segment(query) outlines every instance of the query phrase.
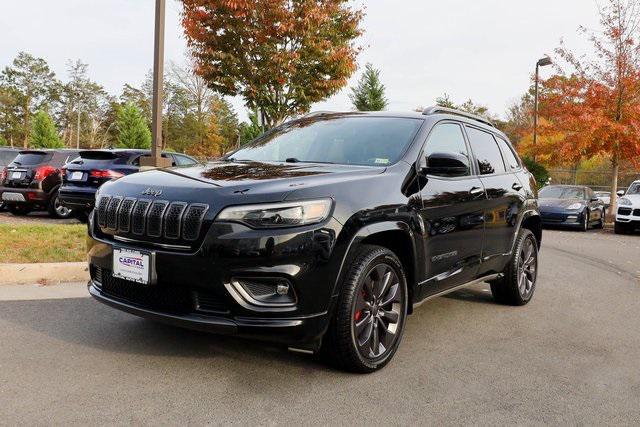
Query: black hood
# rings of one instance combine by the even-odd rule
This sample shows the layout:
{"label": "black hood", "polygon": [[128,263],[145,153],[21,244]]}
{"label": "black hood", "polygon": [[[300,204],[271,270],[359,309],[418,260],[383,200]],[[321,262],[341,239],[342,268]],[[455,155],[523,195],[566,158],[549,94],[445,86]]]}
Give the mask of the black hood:
{"label": "black hood", "polygon": [[540,207],[547,207],[566,208],[576,203],[581,203],[579,204],[585,205],[585,201],[581,199],[574,198],[568,199],[562,198],[541,198],[537,201]]}
{"label": "black hood", "polygon": [[290,193],[298,189],[331,184],[338,184],[354,179],[377,175],[384,172],[385,168],[377,167],[308,163],[226,162],[214,162],[203,165],[152,170],[129,175],[106,184],[100,192],[104,194],[132,197],[141,197],[142,192],[149,189],[153,192],[161,191],[161,198],[169,200],[179,200],[193,202],[221,203],[226,204],[281,201]]}

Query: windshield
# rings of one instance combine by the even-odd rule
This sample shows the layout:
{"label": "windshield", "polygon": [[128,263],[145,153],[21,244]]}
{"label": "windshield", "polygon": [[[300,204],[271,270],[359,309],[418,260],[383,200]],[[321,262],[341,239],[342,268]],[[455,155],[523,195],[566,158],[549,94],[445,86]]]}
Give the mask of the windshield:
{"label": "windshield", "polygon": [[571,187],[549,186],[543,188],[539,193],[539,198],[547,198],[570,199],[584,199],[584,190],[581,188]]}
{"label": "windshield", "polygon": [[632,194],[640,194],[640,183],[635,183],[631,185],[626,193],[627,195]]}
{"label": "windshield", "polygon": [[380,166],[385,166],[396,162],[413,139],[423,121],[410,118],[341,116],[308,119],[291,122],[264,135],[248,146],[234,153],[230,159],[238,161],[309,162]]}

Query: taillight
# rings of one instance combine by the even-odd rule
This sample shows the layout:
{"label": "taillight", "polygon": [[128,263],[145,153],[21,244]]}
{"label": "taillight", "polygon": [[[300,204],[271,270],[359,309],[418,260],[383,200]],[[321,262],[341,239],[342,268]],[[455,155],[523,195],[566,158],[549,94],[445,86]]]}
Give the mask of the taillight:
{"label": "taillight", "polygon": [[124,174],[111,170],[92,170],[90,173],[90,177],[95,178],[106,179],[110,179],[119,178],[123,176],[124,176]]}
{"label": "taillight", "polygon": [[36,181],[42,181],[49,176],[53,174],[59,173],[59,170],[52,166],[41,166],[35,170],[34,178],[32,178]]}

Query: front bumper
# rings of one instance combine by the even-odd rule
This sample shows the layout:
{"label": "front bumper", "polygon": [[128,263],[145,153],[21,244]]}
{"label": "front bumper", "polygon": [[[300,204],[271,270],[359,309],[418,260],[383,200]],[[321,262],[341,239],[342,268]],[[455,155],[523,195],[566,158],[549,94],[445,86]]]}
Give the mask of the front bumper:
{"label": "front bumper", "polygon": [[[334,288],[344,249],[341,244],[337,251],[335,239],[341,225],[331,218],[327,224],[291,229],[253,230],[239,224],[212,224],[197,247],[187,250],[150,246],[142,242],[122,241],[93,233],[93,218],[90,217],[90,233],[88,253],[91,277],[88,290],[99,301],[129,313],[188,328],[265,340],[303,349],[315,350],[328,326],[331,309],[335,301]],[[272,279],[286,279],[295,293],[295,304],[284,307],[265,308],[252,305],[250,300],[240,301],[241,296],[233,293],[229,287],[235,278]],[[112,274],[114,247],[153,252],[155,283],[141,288],[137,283],[115,278]]]}
{"label": "front bumper", "polygon": [[583,220],[583,216],[582,212],[576,211],[541,211],[540,216],[543,225],[547,226],[570,227],[580,227]]}
{"label": "front bumper", "polygon": [[235,335],[247,338],[260,339],[292,346],[298,346],[310,350],[316,350],[319,339],[327,323],[327,313],[320,313],[313,316],[284,318],[230,317],[193,313],[177,314],[159,311],[137,305],[111,296],[101,291],[99,284],[91,280],[88,284],[88,289],[91,296],[102,303],[128,313],[152,320],[179,327],[224,335]]}

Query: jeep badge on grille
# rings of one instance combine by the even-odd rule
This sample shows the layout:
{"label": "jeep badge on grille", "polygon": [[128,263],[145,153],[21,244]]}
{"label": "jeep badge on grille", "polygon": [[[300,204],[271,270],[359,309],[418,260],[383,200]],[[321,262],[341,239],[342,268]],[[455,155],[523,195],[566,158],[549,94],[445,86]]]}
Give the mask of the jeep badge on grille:
{"label": "jeep badge on grille", "polygon": [[160,190],[152,188],[146,188],[142,193],[142,195],[157,197],[161,195],[162,194],[162,190]]}

